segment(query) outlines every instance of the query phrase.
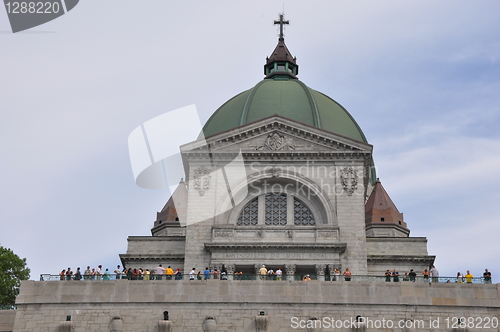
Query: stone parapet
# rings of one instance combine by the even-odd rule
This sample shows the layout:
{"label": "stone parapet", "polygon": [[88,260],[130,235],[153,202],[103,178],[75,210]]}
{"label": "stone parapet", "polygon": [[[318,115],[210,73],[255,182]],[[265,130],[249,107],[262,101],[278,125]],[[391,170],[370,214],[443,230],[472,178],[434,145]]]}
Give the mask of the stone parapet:
{"label": "stone parapet", "polygon": [[[189,332],[202,331],[206,317],[213,317],[219,332],[239,331],[244,332],[257,331],[256,317],[266,315],[268,331],[286,332],[291,331],[307,331],[299,325],[314,316],[326,325],[338,320],[353,322],[358,315],[376,322],[383,320],[397,324],[402,321],[418,322],[425,325],[406,331],[452,331],[451,325],[456,317],[472,317],[477,320],[498,322],[500,311],[500,287],[496,284],[455,284],[391,283],[302,281],[222,281],[209,279],[201,281],[129,281],[125,280],[109,281],[51,281],[47,282],[23,281],[17,303],[18,308],[13,332],[58,331],[69,315],[75,332],[94,331],[109,331],[112,320],[119,316],[123,323],[123,331],[140,331],[157,332],[165,311],[168,311],[173,332]],[[352,326],[330,329],[323,325],[322,331],[353,331]],[[402,331],[394,328],[375,328],[367,331]],[[439,323],[439,327],[430,328],[431,321]],[[496,327],[487,331],[499,331]]]}
{"label": "stone parapet", "polygon": [[346,304],[437,305],[447,305],[451,303],[462,306],[487,307],[500,308],[499,288],[497,284],[412,283],[408,282],[392,283],[350,282],[344,281],[332,282],[310,281],[236,281],[209,280],[191,281],[187,280],[166,282],[162,280],[146,281],[130,281],[126,280],[108,281],[23,281],[16,305],[53,303],[119,303],[164,302],[209,303],[213,302],[250,303],[283,303]]}

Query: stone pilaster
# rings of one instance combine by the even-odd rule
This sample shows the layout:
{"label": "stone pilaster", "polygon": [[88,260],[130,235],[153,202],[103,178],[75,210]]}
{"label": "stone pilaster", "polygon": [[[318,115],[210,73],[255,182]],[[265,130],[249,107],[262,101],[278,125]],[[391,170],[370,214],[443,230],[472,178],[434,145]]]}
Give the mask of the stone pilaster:
{"label": "stone pilaster", "polygon": [[285,267],[286,274],[287,276],[287,280],[289,281],[293,281],[296,269],[296,265],[294,264],[286,264]]}
{"label": "stone pilaster", "polygon": [[321,281],[325,281],[325,265],[321,264],[316,264],[315,267],[317,278],[317,280]]}

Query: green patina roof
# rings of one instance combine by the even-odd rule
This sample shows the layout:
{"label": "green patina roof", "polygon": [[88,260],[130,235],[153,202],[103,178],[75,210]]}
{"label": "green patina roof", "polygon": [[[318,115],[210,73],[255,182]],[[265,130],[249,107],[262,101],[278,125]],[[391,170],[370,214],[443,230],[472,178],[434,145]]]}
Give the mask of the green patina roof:
{"label": "green patina roof", "polygon": [[363,142],[367,141],[361,129],[346,109],[329,97],[308,87],[297,79],[280,76],[276,76],[272,78],[264,79],[252,88],[237,95],[225,103],[212,115],[203,128],[203,132],[206,137],[244,125],[276,114],[288,118]]}

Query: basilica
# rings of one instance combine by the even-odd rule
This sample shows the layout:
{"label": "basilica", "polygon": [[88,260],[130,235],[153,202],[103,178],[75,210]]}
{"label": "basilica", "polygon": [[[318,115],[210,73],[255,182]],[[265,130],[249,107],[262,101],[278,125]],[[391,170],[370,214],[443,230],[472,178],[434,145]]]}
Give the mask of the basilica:
{"label": "basilica", "polygon": [[[129,236],[127,253],[119,255],[124,267],[151,270],[161,265],[186,273],[194,269],[226,272],[225,278],[166,278],[74,280],[23,281],[16,302],[17,310],[0,313],[0,331],[26,332],[67,331],[223,332],[358,331],[472,331],[464,320],[478,322],[484,330],[499,331],[500,303],[500,287],[496,284],[441,282],[424,278],[388,280],[382,276],[389,269],[420,272],[434,263],[435,257],[428,254],[426,237],[411,237],[408,225],[376,175],[373,148],[350,113],[333,99],[298,80],[299,66],[285,44],[283,26],[288,23],[280,14],[280,33],[277,45],[265,61],[264,78],[253,87],[229,99],[212,114],[196,140],[179,147],[185,176],[156,217],[149,236]],[[284,272],[280,278],[255,278],[261,266]],[[336,270],[345,271],[349,269],[353,278],[335,278]]]}
{"label": "basilica", "polygon": [[230,276],[236,271],[254,275],[263,264],[273,269],[280,267],[290,279],[307,273],[321,279],[328,278],[336,268],[342,271],[348,268],[356,275],[382,275],[388,269],[421,271],[431,265],[436,257],[428,255],[426,237],[411,237],[408,226],[376,175],[372,152],[373,148],[350,113],[331,97],[309,87],[298,78],[299,65],[285,44],[283,26],[288,23],[281,14],[279,22],[280,32],[277,46],[267,58],[264,67],[264,79],[251,88],[234,96],[217,109],[205,124],[199,139],[180,147],[186,179],[181,181],[169,200],[157,215],[150,236],[129,236],[127,253],[120,256],[123,265],[132,268],[152,269],[160,264],[189,272],[192,268],[225,270]]}

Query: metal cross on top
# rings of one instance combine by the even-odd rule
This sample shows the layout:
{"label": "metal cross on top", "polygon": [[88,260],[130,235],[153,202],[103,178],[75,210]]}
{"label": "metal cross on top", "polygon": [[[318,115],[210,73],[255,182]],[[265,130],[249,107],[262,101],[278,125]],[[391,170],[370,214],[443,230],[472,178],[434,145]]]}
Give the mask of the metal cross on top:
{"label": "metal cross on top", "polygon": [[280,26],[280,35],[279,40],[282,41],[284,40],[283,27],[286,23],[287,26],[289,23],[288,19],[286,22],[284,19],[284,14],[280,14],[280,19],[279,21],[275,20],[274,23],[274,25],[279,24]]}

